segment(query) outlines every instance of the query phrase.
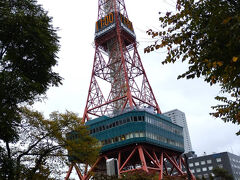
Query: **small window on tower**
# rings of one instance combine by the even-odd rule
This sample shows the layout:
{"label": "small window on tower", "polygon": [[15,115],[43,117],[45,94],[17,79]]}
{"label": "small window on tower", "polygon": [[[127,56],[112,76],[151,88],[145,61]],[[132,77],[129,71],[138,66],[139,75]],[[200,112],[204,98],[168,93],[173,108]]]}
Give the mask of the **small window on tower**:
{"label": "small window on tower", "polygon": [[137,116],[134,116],[134,121],[137,121]]}
{"label": "small window on tower", "polygon": [[138,116],[138,121],[142,121],[142,117],[140,116]]}

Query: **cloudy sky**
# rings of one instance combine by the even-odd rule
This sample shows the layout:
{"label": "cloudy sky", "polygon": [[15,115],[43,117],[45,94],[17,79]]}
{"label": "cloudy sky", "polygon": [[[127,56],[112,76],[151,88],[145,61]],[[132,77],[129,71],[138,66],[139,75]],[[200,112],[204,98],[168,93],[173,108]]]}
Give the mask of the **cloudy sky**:
{"label": "cloudy sky", "polygon": [[[146,35],[145,31],[150,28],[155,30],[159,29],[158,12],[162,12],[175,11],[175,5],[174,0],[150,0],[146,1],[140,0],[125,0],[129,18],[132,21],[139,44],[138,49],[143,64],[157,100],[162,112],[165,112],[174,109],[178,109],[185,112],[193,148],[198,155],[203,155],[204,151],[208,154],[215,152],[229,151],[240,156],[240,138],[235,135],[239,127],[228,123],[224,123],[219,119],[212,118],[208,113],[212,112],[211,106],[218,103],[213,99],[219,92],[219,86],[211,87],[201,79],[189,80],[177,80],[177,75],[183,73],[187,68],[186,64],[177,63],[163,66],[161,62],[167,54],[163,49],[149,54],[143,54],[143,49],[151,43],[152,39]],[[93,48],[95,21],[97,20],[97,0],[38,0],[53,18],[53,25],[59,28],[58,34],[61,38],[60,42],[61,46],[59,54],[58,66],[55,69],[64,79],[62,86],[55,88],[50,88],[47,94],[47,98],[44,102],[35,104],[35,108],[47,115],[53,111],[65,112],[65,110],[76,112],[82,117],[85,105],[89,86],[93,60],[94,56],[94,46]]]}

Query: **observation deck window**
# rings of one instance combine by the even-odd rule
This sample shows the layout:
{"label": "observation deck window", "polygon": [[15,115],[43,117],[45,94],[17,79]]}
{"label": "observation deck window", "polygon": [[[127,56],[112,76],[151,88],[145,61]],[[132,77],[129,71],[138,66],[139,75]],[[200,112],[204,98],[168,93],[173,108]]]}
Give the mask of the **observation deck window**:
{"label": "observation deck window", "polygon": [[114,137],[107,139],[102,140],[101,143],[103,145],[105,145],[115,143],[126,140],[133,138],[144,138],[144,137],[161,142],[165,143],[169,143],[167,144],[182,148],[184,147],[183,144],[183,143],[170,139],[167,138],[157,134],[149,132],[139,131],[135,131],[137,132],[133,132]]}
{"label": "observation deck window", "polygon": [[[178,135],[181,135],[182,137],[182,130],[177,128],[177,127],[171,125],[166,122],[160,120],[156,118],[151,117],[147,116],[140,115],[136,116],[131,116],[127,117],[114,121],[114,122],[99,126],[92,129],[90,129],[90,134],[98,133],[99,132],[113,128],[123,125],[127,123],[134,122],[145,122],[153,125],[160,128]],[[156,138],[157,137],[153,138],[156,139]],[[173,142],[168,142],[171,143]],[[158,137],[157,138],[158,140]]]}
{"label": "observation deck window", "polygon": [[134,120],[136,123],[137,119],[137,116],[134,116]]}

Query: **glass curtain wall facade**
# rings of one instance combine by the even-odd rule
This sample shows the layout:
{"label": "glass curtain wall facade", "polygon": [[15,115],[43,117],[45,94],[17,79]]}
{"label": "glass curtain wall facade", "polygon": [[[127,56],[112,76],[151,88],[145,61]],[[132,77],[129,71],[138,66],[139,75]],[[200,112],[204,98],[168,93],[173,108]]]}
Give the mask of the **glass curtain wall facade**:
{"label": "glass curtain wall facade", "polygon": [[100,144],[103,146],[101,151],[105,151],[120,147],[134,143],[147,143],[180,152],[184,152],[183,132],[183,128],[171,122],[169,118],[159,114],[154,114],[144,111],[131,111],[114,117],[103,116],[87,122],[86,123],[90,130],[90,134],[98,139]]}

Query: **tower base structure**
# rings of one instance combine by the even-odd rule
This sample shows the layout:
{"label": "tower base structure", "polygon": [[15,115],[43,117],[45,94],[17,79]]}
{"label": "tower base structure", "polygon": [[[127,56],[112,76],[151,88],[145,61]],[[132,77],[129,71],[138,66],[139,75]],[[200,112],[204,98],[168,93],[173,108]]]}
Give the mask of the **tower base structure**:
{"label": "tower base structure", "polygon": [[[74,166],[80,179],[81,180],[88,180],[94,174],[106,174],[106,160],[111,158],[115,158],[118,160],[119,174],[121,176],[125,173],[137,171],[144,171],[152,174],[156,174],[159,180],[162,180],[164,176],[179,177],[184,177],[188,180],[188,175],[186,171],[186,165],[184,160],[180,154],[170,151],[165,150],[160,148],[154,147],[148,144],[137,144],[128,146],[123,149],[116,150],[112,152],[103,153],[98,159],[95,164],[91,167],[89,171],[81,172],[78,166],[74,163],[70,165],[69,171],[65,179],[66,180],[68,179]],[[195,180],[194,174],[191,174],[191,180]]]}
{"label": "tower base structure", "polygon": [[163,179],[164,176],[183,177],[189,178],[189,176],[194,180],[195,178],[187,167],[182,155],[183,151],[184,153],[183,142],[182,127],[176,125],[171,122],[170,118],[164,116],[160,114],[156,114],[143,110],[135,110],[133,111],[129,111],[122,114],[111,117],[104,116],[87,122],[86,125],[90,127],[90,131],[91,135],[97,138],[102,145],[101,154],[93,166],[85,165],[83,169],[82,163],[79,167],[76,163],[72,163],[66,176],[65,180],[69,179],[73,167],[75,168],[80,180],[88,180],[95,174],[106,174],[106,160],[113,158],[118,160],[118,170],[120,177],[127,173],[137,171],[144,171],[148,173],[152,173],[157,175],[159,180]]}

